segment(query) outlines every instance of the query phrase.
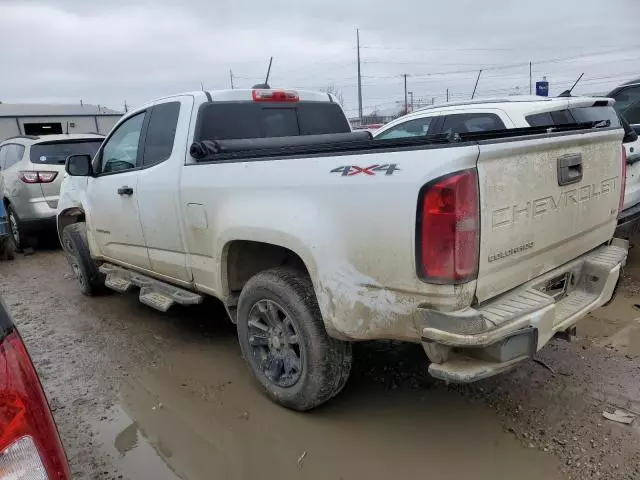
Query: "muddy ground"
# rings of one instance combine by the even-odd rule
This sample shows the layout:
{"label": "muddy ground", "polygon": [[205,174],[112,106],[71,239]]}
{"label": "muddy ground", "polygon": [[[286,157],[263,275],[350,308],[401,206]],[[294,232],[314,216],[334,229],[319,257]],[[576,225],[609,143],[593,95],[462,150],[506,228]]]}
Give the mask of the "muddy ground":
{"label": "muddy ground", "polygon": [[640,478],[640,417],[629,427],[603,418],[602,411],[620,408],[640,414],[640,311],[633,306],[640,301],[640,251],[634,250],[616,301],[580,322],[576,342],[553,341],[536,358],[510,373],[468,386],[448,386],[427,376],[425,356],[419,346],[382,342],[356,345],[354,371],[346,388],[336,400],[311,413],[299,414],[274,406],[259,393],[241,359],[233,328],[220,305],[212,301],[196,308],[173,310],[164,315],[140,304],[134,294],[89,298],[81,295],[60,251],[50,250],[0,265],[0,291],[28,346],[51,403],[75,479],[299,479],[477,478],[486,479]]}

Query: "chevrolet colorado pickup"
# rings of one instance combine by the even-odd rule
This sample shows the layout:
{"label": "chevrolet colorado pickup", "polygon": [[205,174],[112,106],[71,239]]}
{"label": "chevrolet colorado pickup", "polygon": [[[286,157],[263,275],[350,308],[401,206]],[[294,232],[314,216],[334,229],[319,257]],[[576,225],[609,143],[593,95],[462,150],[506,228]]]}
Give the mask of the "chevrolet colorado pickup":
{"label": "chevrolet colorado pickup", "polygon": [[578,319],[612,299],[627,254],[628,242],[612,238],[624,193],[623,130],[612,114],[605,120],[565,125],[377,140],[368,132],[352,132],[342,110],[330,94],[302,91],[257,89],[189,93],[159,99],[125,115],[109,134],[95,156],[75,155],[68,157],[57,217],[59,237],[84,294],[93,295],[107,287],[121,292],[139,286],[141,302],[164,311],[174,304],[195,304],[208,295],[221,299],[237,329],[241,352],[258,383],[271,399],[291,409],[308,410],[328,401],[343,388],[351,371],[353,341],[389,339],[421,343],[428,357],[430,375],[446,381],[471,382],[510,369],[539,351],[556,333],[571,333]]}

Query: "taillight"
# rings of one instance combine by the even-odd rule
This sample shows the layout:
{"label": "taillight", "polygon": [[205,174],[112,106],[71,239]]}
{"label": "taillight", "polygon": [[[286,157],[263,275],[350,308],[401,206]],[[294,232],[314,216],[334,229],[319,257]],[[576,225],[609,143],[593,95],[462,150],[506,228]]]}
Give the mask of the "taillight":
{"label": "taillight", "polygon": [[299,102],[299,95],[294,91],[276,90],[264,89],[252,90],[252,97],[255,102]]}
{"label": "taillight", "polygon": [[627,156],[625,148],[623,144],[622,149],[622,170],[620,190],[620,197],[619,204],[618,215],[622,212],[624,201],[625,191],[626,187],[627,165]]}
{"label": "taillight", "polygon": [[417,226],[417,242],[416,246],[418,273],[426,281],[439,284],[462,283],[476,278],[478,271],[479,245],[479,192],[477,171],[473,168],[442,177],[426,185],[421,191],[418,205]]}
{"label": "taillight", "polygon": [[19,176],[20,180],[24,182],[29,184],[42,183],[51,183],[57,177],[57,172],[47,171],[20,171]]}
{"label": "taillight", "polygon": [[66,458],[43,391],[29,356],[17,332],[13,331],[0,343],[0,478],[59,480],[68,480],[70,475]]}

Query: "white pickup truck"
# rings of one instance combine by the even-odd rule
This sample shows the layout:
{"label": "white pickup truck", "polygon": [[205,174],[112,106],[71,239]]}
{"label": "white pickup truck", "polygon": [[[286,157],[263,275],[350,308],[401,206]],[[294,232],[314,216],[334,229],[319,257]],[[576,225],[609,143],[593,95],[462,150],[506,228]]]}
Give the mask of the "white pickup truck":
{"label": "white pickup truck", "polygon": [[352,133],[340,106],[326,93],[264,89],[188,93],[160,99],[127,114],[113,129],[94,158],[77,154],[68,158],[57,220],[62,244],[84,293],[94,295],[106,287],[120,291],[139,286],[141,301],[163,311],[175,303],[193,305],[208,295],[221,299],[237,327],[241,351],[254,376],[270,398],[287,407],[306,411],[334,397],[345,386],[352,363],[351,342],[388,338],[422,344],[429,359],[430,375],[447,381],[470,382],[502,372],[531,357],[557,333],[571,333],[579,319],[612,298],[627,255],[628,243],[612,238],[624,190],[623,129],[613,120],[599,122],[386,140],[373,140],[368,132]]}

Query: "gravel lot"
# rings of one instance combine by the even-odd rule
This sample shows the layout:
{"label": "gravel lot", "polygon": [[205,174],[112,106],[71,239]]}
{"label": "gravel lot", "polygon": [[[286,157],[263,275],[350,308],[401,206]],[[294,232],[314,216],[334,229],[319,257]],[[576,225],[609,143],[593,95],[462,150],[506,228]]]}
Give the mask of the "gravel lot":
{"label": "gravel lot", "polygon": [[602,411],[620,408],[640,414],[640,311],[633,306],[640,302],[640,251],[633,252],[618,296],[613,303],[580,322],[576,342],[554,341],[535,360],[508,374],[467,386],[448,386],[427,376],[425,356],[419,346],[386,342],[357,344],[355,370],[344,393],[325,407],[303,415],[274,406],[257,391],[239,355],[235,330],[215,301],[190,309],[175,308],[165,315],[141,305],[133,294],[88,298],[81,295],[60,250],[42,251],[1,264],[0,290],[28,346],[46,390],[76,479],[116,478],[139,479],[279,478],[357,479],[420,478],[535,479],[640,478],[640,417],[629,427],[603,418]]}

